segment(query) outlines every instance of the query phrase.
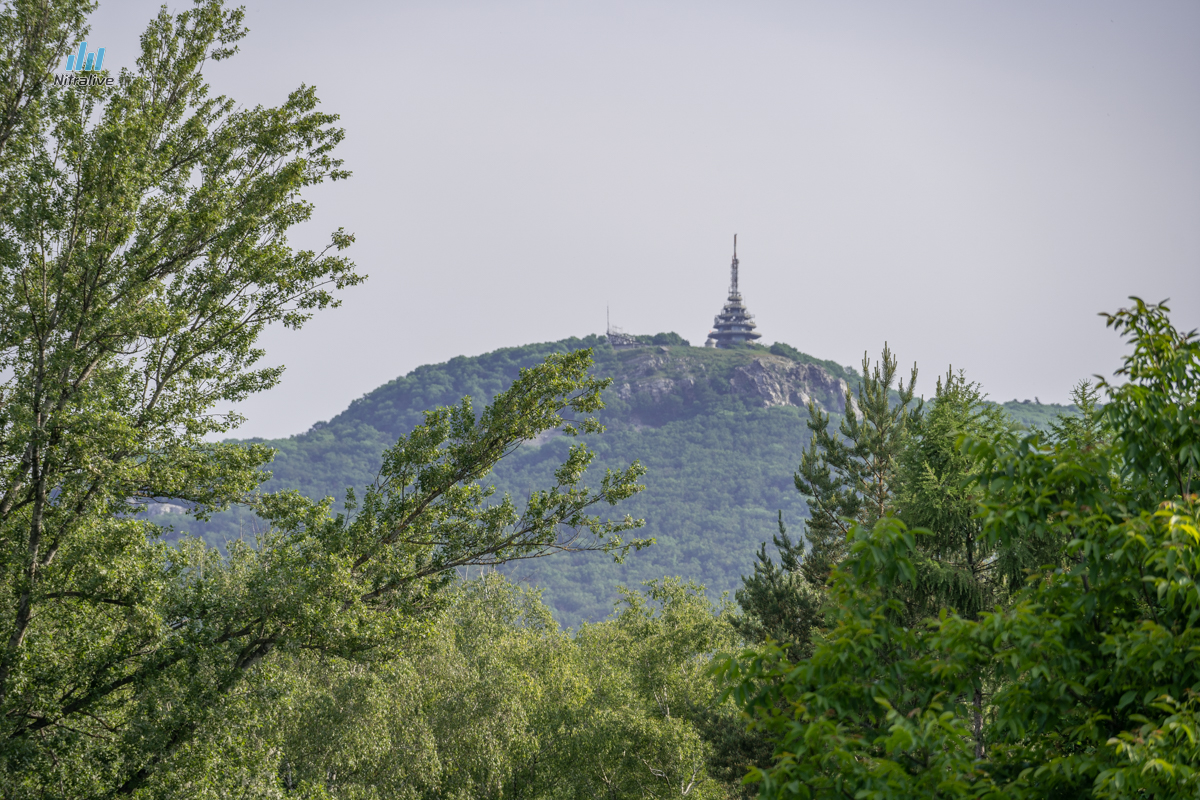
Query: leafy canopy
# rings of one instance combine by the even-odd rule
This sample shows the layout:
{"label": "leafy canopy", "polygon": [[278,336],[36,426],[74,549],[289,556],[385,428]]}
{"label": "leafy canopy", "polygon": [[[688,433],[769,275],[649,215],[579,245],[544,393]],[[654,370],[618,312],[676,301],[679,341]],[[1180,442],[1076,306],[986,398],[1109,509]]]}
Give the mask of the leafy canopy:
{"label": "leafy canopy", "polygon": [[[332,152],[343,136],[310,87],[300,87],[277,107],[244,108],[208,92],[202,65],[232,56],[244,32],[241,10],[201,0],[176,16],[163,9],[144,32],[137,66],[116,86],[56,86],[49,71],[86,33],[87,2],[13,2],[0,7],[0,474],[0,793],[7,797],[162,795],[189,767],[189,747],[223,699],[236,695],[279,655],[304,650],[348,659],[381,658],[442,602],[440,591],[457,566],[495,564],[567,549],[600,549],[619,554],[646,542],[620,538],[639,521],[602,519],[591,511],[639,492],[640,465],[611,471],[594,491],[581,483],[592,455],[582,446],[572,448],[548,489],[533,491],[522,507],[494,496],[481,482],[499,459],[546,430],[595,431],[603,383],[590,377],[588,351],[556,356],[525,371],[477,415],[469,403],[432,412],[388,452],[378,480],[345,515],[290,492],[255,499],[271,451],[263,445],[208,442],[240,421],[213,409],[274,385],[282,369],[260,367],[257,337],[271,323],[299,327],[316,310],[337,304],[335,292],[363,280],[341,253],[352,238],[339,230],[323,252],[294,249],[286,234],[313,211],[301,194],[312,185],[348,176]],[[234,541],[225,555],[192,538],[170,548],[142,512],[149,501],[182,503],[200,518],[238,502],[254,502],[270,527],[254,545]]]}
{"label": "leafy canopy", "polygon": [[[931,534],[890,517],[851,530],[848,556],[833,573],[831,591],[839,613],[810,658],[792,664],[775,645],[746,652],[721,664],[720,674],[734,684],[730,694],[777,743],[773,762],[751,772],[765,797],[891,797],[1052,798],[1194,797],[1200,789],[1198,628],[1200,603],[1195,581],[1200,568],[1200,515],[1193,455],[1200,442],[1200,341],[1171,327],[1166,306],[1135,300],[1134,306],[1107,317],[1134,344],[1122,370],[1129,383],[1105,387],[1104,425],[1082,427],[1087,436],[1046,442],[1036,433],[1017,442],[965,440],[963,446],[981,466],[979,513],[988,547],[1061,541],[1063,559],[1035,570],[1009,604],[974,618],[945,609],[927,625],[912,626],[892,587],[919,585],[920,542]],[[973,702],[984,675],[997,680],[985,710],[980,753]]]}

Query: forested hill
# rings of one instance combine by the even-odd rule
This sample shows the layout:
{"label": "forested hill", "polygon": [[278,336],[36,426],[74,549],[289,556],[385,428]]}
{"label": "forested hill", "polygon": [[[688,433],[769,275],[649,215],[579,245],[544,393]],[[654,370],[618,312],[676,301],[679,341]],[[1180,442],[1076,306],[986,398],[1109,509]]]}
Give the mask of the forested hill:
{"label": "forested hill", "polygon": [[[598,480],[606,468],[624,466],[638,458],[647,466],[646,491],[617,509],[647,520],[643,535],[655,537],[658,543],[617,565],[604,554],[560,555],[516,565],[512,573],[545,588],[547,601],[564,624],[606,617],[619,585],[672,574],[693,579],[719,592],[736,588],[741,574],[750,572],[759,543],[770,540],[779,510],[790,527],[798,530],[806,509],[791,480],[807,437],[807,401],[835,414],[843,410],[845,387],[858,383],[855,371],[808,356],[787,345],[720,350],[692,347],[674,333],[640,337],[643,346],[615,350],[605,337],[593,336],[505,349],[418,368],[352,402],[343,413],[294,437],[266,442],[278,450],[265,491],[294,487],[310,497],[343,496],[347,487],[361,487],[374,479],[383,449],[422,421],[425,409],[456,403],[469,394],[479,407],[516,378],[520,369],[538,363],[549,354],[591,347],[598,375],[613,378],[601,416],[608,432],[587,439],[598,455],[593,468]],[[569,441],[556,438],[526,446],[500,464],[493,477],[496,487],[518,498],[551,483],[553,470],[563,460]],[[202,524],[181,516],[174,525],[217,543],[253,532],[256,519],[241,508]],[[1017,420],[1037,425],[1061,407],[1009,403]]]}

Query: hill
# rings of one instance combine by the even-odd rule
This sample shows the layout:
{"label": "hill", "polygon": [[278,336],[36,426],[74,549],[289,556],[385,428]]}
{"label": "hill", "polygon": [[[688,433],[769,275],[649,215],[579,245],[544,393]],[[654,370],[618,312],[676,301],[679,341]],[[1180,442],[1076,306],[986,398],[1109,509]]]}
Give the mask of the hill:
{"label": "hill", "polygon": [[[642,346],[614,349],[605,337],[593,336],[505,349],[418,368],[352,402],[344,413],[288,439],[264,441],[278,450],[265,491],[292,487],[311,497],[342,497],[347,486],[363,486],[374,479],[383,449],[421,422],[424,409],[455,403],[468,394],[480,405],[508,386],[522,368],[539,362],[551,353],[592,348],[596,374],[613,378],[601,417],[608,432],[587,439],[597,454],[595,473],[639,459],[647,466],[646,490],[619,510],[647,520],[642,535],[656,537],[657,544],[617,565],[601,554],[564,555],[513,565],[512,574],[544,588],[546,601],[565,625],[607,616],[619,585],[672,574],[692,578],[718,592],[734,590],[751,567],[759,542],[770,540],[780,510],[789,526],[797,531],[807,511],[791,480],[806,438],[807,401],[834,414],[843,412],[845,387],[857,385],[858,374],[835,363],[814,358],[786,345],[721,350],[692,347],[675,334],[639,337]],[[500,464],[491,479],[498,490],[518,498],[551,482],[552,471],[563,459],[568,443],[561,437],[528,444]],[[174,527],[201,535],[215,544],[252,533],[257,521],[247,509],[236,509],[203,524],[181,516]],[[1052,408],[1016,403],[1019,419],[1033,426],[1053,416]]]}

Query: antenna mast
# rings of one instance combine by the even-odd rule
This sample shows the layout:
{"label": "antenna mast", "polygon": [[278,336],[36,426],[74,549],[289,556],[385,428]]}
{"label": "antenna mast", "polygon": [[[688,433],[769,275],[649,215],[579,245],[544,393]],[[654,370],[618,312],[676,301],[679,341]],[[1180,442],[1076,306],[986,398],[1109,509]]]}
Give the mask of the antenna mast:
{"label": "antenna mast", "polygon": [[731,276],[730,297],[738,295],[738,261],[736,253],[737,239],[737,235],[735,232],[734,237],[734,245],[732,262],[731,267]]}

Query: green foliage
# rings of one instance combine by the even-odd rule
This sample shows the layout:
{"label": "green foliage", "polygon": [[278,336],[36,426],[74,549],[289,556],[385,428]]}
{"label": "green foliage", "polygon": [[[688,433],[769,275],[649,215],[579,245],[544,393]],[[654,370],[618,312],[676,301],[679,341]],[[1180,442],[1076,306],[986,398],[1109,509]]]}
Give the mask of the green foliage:
{"label": "green foliage", "polygon": [[[792,661],[807,655],[813,627],[822,624],[823,589],[829,574],[845,555],[849,528],[856,521],[867,524],[880,515],[897,514],[909,525],[933,529],[936,535],[918,540],[923,553],[918,562],[920,578],[915,588],[898,594],[914,621],[946,605],[970,616],[991,607],[1013,586],[1022,583],[1025,568],[1042,563],[1048,548],[1021,546],[997,549],[984,545],[979,523],[975,518],[978,494],[973,485],[979,466],[957,447],[961,436],[992,439],[1012,434],[1019,426],[1001,406],[986,400],[978,385],[951,371],[939,381],[930,407],[913,401],[916,367],[907,388],[895,382],[896,360],[885,347],[881,363],[872,370],[865,358],[856,403],[847,395],[848,412],[836,435],[828,431],[829,417],[813,407],[808,427],[814,432],[795,476],[796,487],[808,499],[811,512],[802,541],[793,541],[780,521],[779,535],[772,537],[780,559],[777,565],[762,545],[752,576],[746,577],[736,595],[745,614],[739,628],[750,641],[783,641]],[[1072,428],[1085,423],[1068,414],[1050,423]]]}
{"label": "green foliage", "polygon": [[690,347],[690,342],[674,332],[669,332],[652,335],[635,335],[633,338],[638,342],[644,344],[662,346],[677,346]]}
{"label": "green foliage", "polygon": [[[1194,495],[1177,493],[1198,439],[1195,425],[1163,425],[1152,414],[1157,408],[1167,420],[1195,418],[1195,382],[1200,374],[1193,334],[1178,334],[1169,324],[1166,307],[1138,303],[1110,318],[1135,344],[1124,368],[1131,382],[1109,390],[1103,413],[1111,427],[1111,445],[1103,436],[1045,444],[1037,434],[1015,443],[985,438],[964,444],[979,469],[981,520],[989,547],[1062,545],[1060,560],[1037,569],[1007,606],[971,617],[946,609],[927,625],[913,625],[892,587],[920,585],[920,561],[931,531],[910,530],[895,517],[851,529],[849,555],[834,572],[830,589],[836,614],[810,658],[793,665],[775,645],[725,661],[718,673],[737,685],[730,693],[776,741],[774,762],[752,773],[766,797],[902,797],[1041,798],[1194,797],[1200,789],[1196,740],[1200,603],[1194,584],[1200,565],[1200,507]],[[998,681],[985,711],[981,753],[973,699],[985,674]]]}
{"label": "green foliage", "polygon": [[[712,750],[700,733],[714,722],[709,704],[720,688],[706,672],[712,654],[729,648],[736,642],[728,621],[730,610],[726,605],[714,613],[699,587],[673,579],[649,582],[645,593],[622,592],[622,602],[611,622],[583,626],[575,638],[593,690],[593,702],[562,720],[563,728],[577,732],[555,771],[577,786],[570,794],[577,797],[726,797],[726,790],[708,774]],[[735,718],[731,706],[716,713],[731,723]],[[727,771],[735,777],[745,765],[734,762]]]}
{"label": "green foliage", "polygon": [[[896,514],[909,527],[928,531],[928,535],[917,537],[913,563],[916,578],[893,589],[892,595],[904,599],[909,626],[925,625],[944,608],[971,620],[1004,606],[1012,592],[1022,586],[1027,570],[1062,559],[1057,548],[995,543],[986,535],[977,514],[981,495],[977,483],[983,466],[977,457],[959,448],[964,438],[988,443],[1011,439],[1014,428],[1000,407],[986,402],[979,386],[949,369],[944,379],[939,378],[934,397],[898,462]],[[977,757],[984,755],[983,715],[985,702],[995,676],[990,673],[978,673],[971,691],[973,703],[972,729]]]}
{"label": "green foliage", "polygon": [[1026,570],[1049,562],[1053,553],[1018,554],[987,541],[978,512],[980,494],[976,483],[983,465],[958,446],[964,438],[993,442],[1010,437],[1011,425],[999,407],[986,403],[979,385],[966,380],[962,373],[948,371],[944,379],[939,378],[935,395],[919,425],[919,433],[910,440],[900,460],[897,478],[897,515],[909,527],[929,530],[930,534],[918,538],[917,577],[912,611],[918,615],[934,615],[944,607],[972,620],[982,612],[993,610],[1006,599],[1009,590],[1022,586]]}
{"label": "green foliage", "polygon": [[921,425],[922,403],[913,401],[917,370],[914,364],[908,386],[896,379],[897,361],[885,344],[880,362],[872,369],[866,354],[863,360],[863,379],[855,397],[846,391],[846,412],[836,435],[828,431],[830,416],[811,405],[808,426],[813,434],[795,475],[795,486],[809,501],[811,517],[806,526],[805,536],[812,548],[802,568],[811,584],[820,586],[841,557],[845,535],[852,520],[868,525],[894,511],[897,465],[906,444]]}
{"label": "green foliage", "polygon": [[744,578],[736,597],[745,614],[739,629],[752,641],[784,641],[792,658],[807,657],[814,627],[822,625],[823,589],[830,573],[844,557],[848,530],[856,519],[870,521],[893,512],[899,462],[906,447],[921,425],[921,402],[912,402],[917,372],[914,366],[909,384],[896,383],[896,360],[885,344],[881,362],[872,370],[864,354],[863,376],[855,396],[848,388],[845,399],[846,412],[835,435],[828,430],[831,417],[810,401],[807,425],[812,434],[793,479],[795,487],[808,502],[810,516],[805,525],[804,541],[792,541],[779,514],[779,534],[772,538],[781,558],[777,566],[762,545],[752,575]]}
{"label": "green foliage", "polygon": [[809,581],[802,568],[805,555],[803,542],[794,542],[788,534],[780,511],[778,520],[779,532],[772,540],[780,555],[779,564],[768,555],[765,541],[760,547],[752,575],[743,577],[741,586],[734,595],[744,614],[734,620],[735,627],[748,642],[774,641],[784,643],[790,660],[798,660],[810,654],[813,629],[820,624],[825,598],[820,585],[815,585]]}
{"label": "green foliage", "polygon": [[884,517],[872,531],[857,525],[852,529],[848,556],[833,572],[829,601],[837,620],[808,658],[792,665],[778,647],[770,644],[724,663],[718,674],[736,685],[730,695],[754,717],[756,726],[772,734],[776,746],[773,764],[750,771],[765,797],[823,797],[827,796],[924,797],[950,794],[961,777],[973,773],[973,739],[961,701],[971,695],[969,682],[931,681],[926,677],[933,665],[926,656],[927,629],[909,626],[903,603],[887,596],[885,588],[917,576],[910,557],[915,545],[913,535],[894,517]]}
{"label": "green foliage", "polygon": [[1103,406],[1099,403],[1100,389],[1090,381],[1082,380],[1072,390],[1073,408],[1078,412],[1073,414],[1061,414],[1046,425],[1048,437],[1051,441],[1063,444],[1074,442],[1079,448],[1088,449],[1095,447],[1111,445],[1113,430],[1110,420],[1103,412]]}
{"label": "green foliage", "polygon": [[[712,653],[735,645],[726,605],[712,605],[697,586],[670,579],[650,583],[643,592],[626,591],[614,614],[604,622],[586,625],[573,638],[562,632],[536,594],[492,573],[475,580],[456,580],[448,604],[419,636],[408,636],[394,658],[363,664],[298,651],[278,660],[252,689],[259,715],[240,719],[248,704],[233,696],[191,746],[189,768],[204,781],[188,785],[180,774],[172,785],[174,797],[245,792],[249,782],[257,796],[345,798],[656,798],[723,798],[734,796],[748,763],[742,752],[748,739],[731,704],[711,704],[719,688],[706,672]],[[243,769],[229,754],[229,739],[241,740]]]}
{"label": "green foliage", "polygon": [[[380,657],[440,603],[439,594],[457,568],[493,565],[561,550],[598,549],[621,554],[644,541],[623,542],[619,534],[639,524],[628,517],[612,522],[587,513],[598,502],[611,505],[637,492],[638,466],[605,475],[598,492],[579,486],[592,455],[582,446],[571,447],[549,490],[533,492],[520,512],[509,497],[491,504],[492,490],[479,482],[498,460],[547,429],[573,430],[562,414],[578,418],[599,408],[602,383],[587,376],[591,360],[582,352],[551,358],[526,372],[477,416],[469,403],[427,413],[426,422],[386,452],[381,475],[349,515],[330,516],[328,500],[317,504],[293,492],[264,496],[260,513],[271,526],[253,547],[234,541],[225,558],[196,539],[185,538],[173,552],[145,537],[144,526],[129,519],[109,523],[126,534],[106,552],[117,561],[82,574],[73,551],[62,562],[66,576],[44,578],[39,617],[28,625],[15,676],[24,691],[9,696],[11,726],[1,754],[10,794],[66,782],[95,795],[144,788],[168,793],[176,772],[186,767],[187,749],[222,698],[237,689],[253,669],[274,653],[313,652],[349,659]],[[596,431],[595,417],[583,416],[578,429]]]}
{"label": "green foliage", "polygon": [[1117,439],[1117,454],[1121,461],[1122,475],[1144,499],[1187,495],[1196,491],[1196,482],[1200,480],[1200,340],[1196,330],[1186,333],[1178,331],[1170,324],[1165,305],[1149,305],[1134,297],[1134,308],[1106,315],[1107,325],[1133,341],[1135,351],[1127,356],[1117,374],[1126,378],[1126,383],[1115,387],[1102,380],[1100,387],[1108,391],[1110,400],[1105,412],[1109,422],[1115,429],[1139,431],[1140,436]]}
{"label": "green foliage", "polygon": [[280,744],[260,772],[277,779],[276,787],[305,796],[369,798],[485,797],[527,796],[520,789],[528,785],[527,764],[558,743],[548,725],[557,708],[578,707],[583,691],[577,655],[535,594],[519,590],[493,574],[483,580],[456,583],[451,603],[432,625],[427,635],[408,644],[401,655],[382,664],[362,665],[302,655],[286,663],[280,677],[290,702],[280,708],[276,724],[258,731],[263,746],[275,738]]}
{"label": "green foliage", "polygon": [[242,12],[206,0],[175,16],[161,10],[144,34],[138,68],[118,87],[56,87],[32,70],[81,36],[86,4],[13,3],[0,8],[2,67],[9,114],[0,123],[0,582],[0,793],[7,797],[171,795],[199,734],[228,699],[251,719],[264,714],[254,696],[275,654],[302,651],[352,658],[384,652],[435,610],[455,568],[529,558],[557,550],[599,549],[618,555],[645,542],[621,538],[637,521],[596,517],[593,506],[613,504],[637,492],[638,465],[611,471],[593,491],[581,483],[592,456],[584,445],[569,448],[545,489],[533,490],[520,508],[480,483],[497,461],[547,431],[595,434],[604,383],[591,377],[587,351],[552,356],[521,374],[478,415],[469,402],[431,412],[384,454],[378,481],[340,514],[293,491],[269,495],[258,504],[265,528],[252,545],[235,540],[223,554],[190,537],[168,546],[140,512],[153,500],[175,500],[201,518],[247,498],[263,480],[268,447],[205,441],[239,421],[211,411],[276,383],[281,369],[258,367],[257,337],[271,322],[298,327],[317,309],[336,304],[332,291],[362,280],[337,252],[351,242],[340,230],[324,253],[292,250],[286,231],[312,216],[303,189],[346,174],[331,153],[343,134],[304,86],[277,108],[239,108],[231,99],[210,97],[200,67],[231,55],[242,34]]}
{"label": "green foliage", "polygon": [[[0,8],[4,111],[0,126],[0,454],[0,717],[3,727],[0,761],[6,796],[88,795],[137,786],[154,760],[172,748],[190,725],[189,710],[203,707],[225,688],[228,662],[252,663],[256,652],[229,643],[205,650],[196,641],[220,637],[220,630],[199,630],[196,619],[220,619],[245,600],[227,596],[219,602],[192,582],[193,571],[209,575],[218,562],[198,551],[170,552],[136,513],[149,499],[185,500],[200,516],[223,508],[260,484],[267,448],[206,444],[206,435],[229,430],[238,419],[210,413],[215,404],[236,401],[277,382],[279,369],[257,367],[256,337],[271,322],[299,327],[313,310],[336,304],[331,291],[362,280],[339,252],[352,240],[339,230],[324,252],[296,251],[287,244],[287,229],[310,218],[312,208],[298,197],[306,187],[347,175],[331,152],[342,136],[333,116],[318,111],[314,91],[301,87],[278,108],[239,108],[225,97],[211,98],[199,70],[205,60],[226,58],[242,35],[241,14],[209,1],[173,17],[164,10],[146,29],[138,65],[121,87],[57,87],[49,69],[81,36],[90,3],[18,3]],[[253,570],[236,554],[222,574],[232,586],[251,582]]]}

